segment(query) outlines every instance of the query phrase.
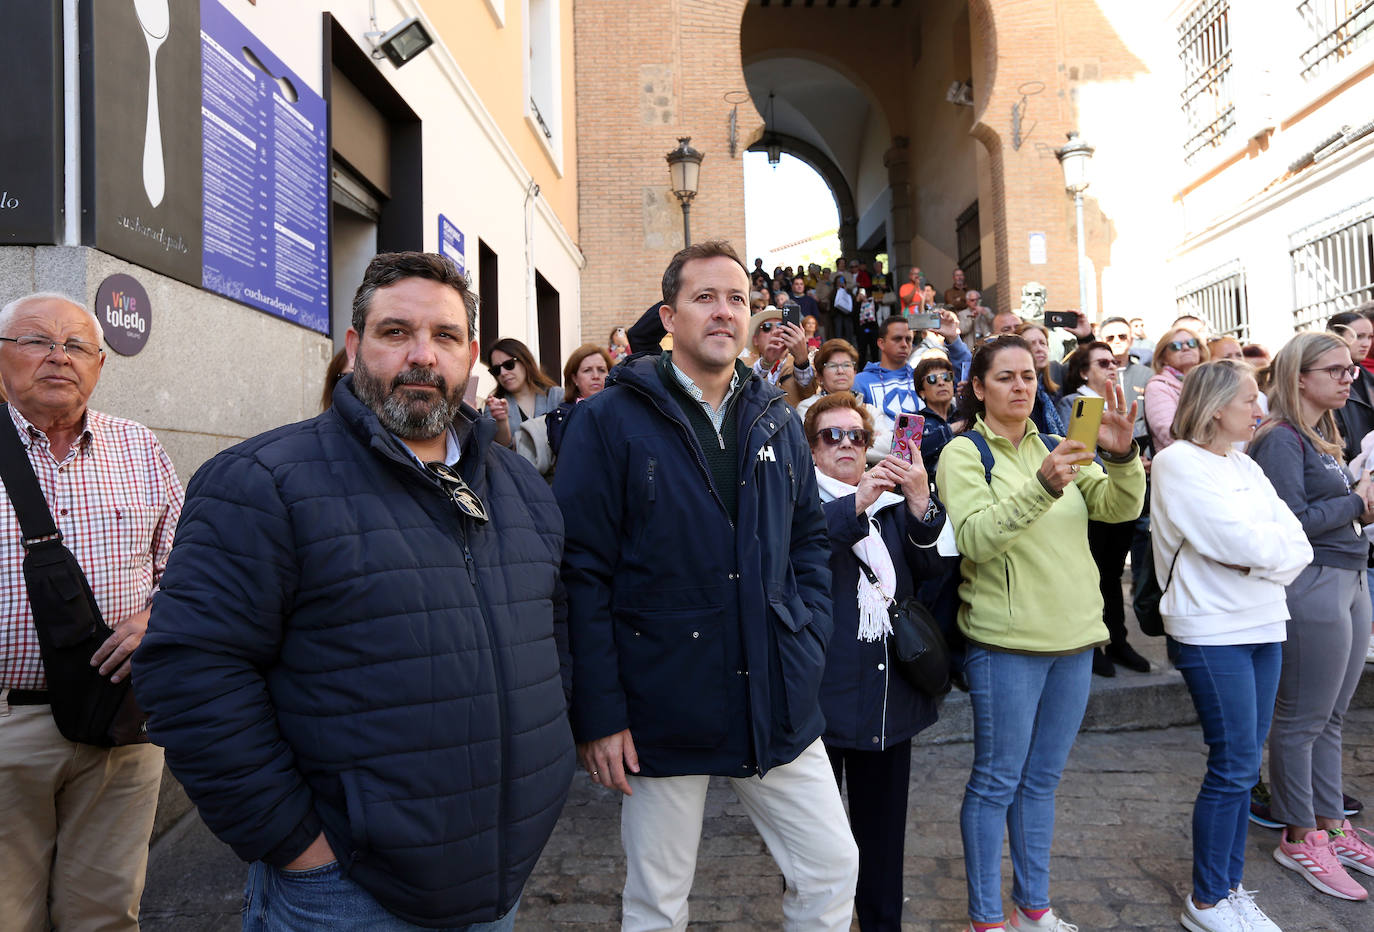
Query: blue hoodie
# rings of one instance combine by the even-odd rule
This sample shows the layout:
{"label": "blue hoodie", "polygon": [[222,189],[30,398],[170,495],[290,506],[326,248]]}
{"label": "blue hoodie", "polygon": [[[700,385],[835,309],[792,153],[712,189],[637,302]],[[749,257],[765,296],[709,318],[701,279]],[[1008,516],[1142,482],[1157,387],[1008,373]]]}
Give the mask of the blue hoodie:
{"label": "blue hoodie", "polygon": [[[914,370],[909,364],[895,370],[884,368],[880,362],[871,362],[854,379],[852,390],[863,397],[865,402],[876,406],[891,418],[902,412],[916,413],[921,409],[922,403],[916,392],[914,381]],[[970,361],[972,354],[962,340],[956,338],[948,347],[949,360],[958,374],[963,363]]]}

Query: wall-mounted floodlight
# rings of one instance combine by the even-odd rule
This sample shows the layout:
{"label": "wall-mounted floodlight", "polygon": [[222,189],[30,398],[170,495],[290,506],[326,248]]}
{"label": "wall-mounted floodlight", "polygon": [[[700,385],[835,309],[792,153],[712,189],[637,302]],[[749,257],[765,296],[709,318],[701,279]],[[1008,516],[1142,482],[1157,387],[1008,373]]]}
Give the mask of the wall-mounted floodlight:
{"label": "wall-mounted floodlight", "polygon": [[372,58],[379,60],[387,58],[396,68],[400,68],[418,56],[433,44],[433,39],[418,17],[410,17],[389,30],[383,31],[377,28],[375,0],[371,5],[371,24],[373,28],[364,35],[372,44]]}

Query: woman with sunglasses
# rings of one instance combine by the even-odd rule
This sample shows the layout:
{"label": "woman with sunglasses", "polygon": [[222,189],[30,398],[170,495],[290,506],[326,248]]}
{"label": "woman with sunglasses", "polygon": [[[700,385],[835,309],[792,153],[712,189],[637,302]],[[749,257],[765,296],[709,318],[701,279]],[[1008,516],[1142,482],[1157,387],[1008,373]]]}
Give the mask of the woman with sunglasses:
{"label": "woman with sunglasses", "polygon": [[872,420],[863,403],[849,391],[824,395],[810,407],[803,425],[813,456],[831,544],[833,632],[828,648],[820,698],[827,725],[823,737],[840,790],[848,783],[850,825],[859,850],[859,874],[855,905],[862,932],[898,932],[901,926],[904,849],[912,737],[937,719],[937,704],[891,672],[887,650],[888,603],[913,596],[918,584],[941,570],[934,546],[944,516],[931,498],[928,477],[918,451],[910,464],[890,455],[865,472],[866,451],[872,440]]}
{"label": "woman with sunglasses", "polygon": [[1037,386],[1035,404],[1030,417],[1040,432],[1063,437],[1066,432],[1065,425],[1059,414],[1058,406],[1061,395],[1061,388],[1051,374],[1050,334],[1048,330],[1039,324],[1030,321],[1017,326],[1015,333],[1030,347],[1037,376]]}
{"label": "woman with sunglasses", "polygon": [[[1089,519],[1118,523],[1136,518],[1142,503],[1146,478],[1133,440],[1134,404],[1127,408],[1120,388],[1112,384],[1094,451],[1075,441],[1045,439],[1030,418],[1038,383],[1031,348],[1018,336],[1004,336],[985,344],[974,357],[961,410],[973,417],[972,428],[949,443],[941,456],[937,483],[961,556],[958,623],[968,642],[964,671],[969,686],[974,723],[974,761],[960,812],[971,924],[975,932],[1006,929],[1001,891],[1002,840],[1008,829],[1014,874],[1012,928],[1071,932],[1050,907],[1049,870],[1055,791],[1084,714],[1090,687],[1093,649],[1109,640],[1086,528]],[[975,432],[992,457],[992,470],[987,474]]]}
{"label": "woman with sunglasses", "polygon": [[1184,328],[1177,328],[1160,339],[1154,351],[1151,364],[1156,374],[1147,382],[1145,390],[1145,416],[1154,453],[1160,452],[1173,442],[1171,428],[1177,407],[1184,377],[1193,367],[1208,360],[1208,351],[1194,331]]}
{"label": "woman with sunglasses", "polygon": [[[1110,637],[1110,644],[1093,652],[1093,673],[1104,677],[1115,677],[1117,663],[1139,673],[1149,673],[1150,663],[1128,643],[1121,580],[1134,533],[1136,521],[1115,522],[1088,521],[1089,544],[1098,573],[1099,589],[1104,602],[1103,619]],[[1066,361],[1064,388],[1067,393],[1060,402],[1059,413],[1065,425],[1070,422],[1074,404],[1081,398],[1107,398],[1117,382],[1119,369],[1111,346],[1105,342],[1093,341],[1079,346]]]}
{"label": "woman with sunglasses", "polygon": [[929,473],[937,470],[940,453],[957,431],[963,429],[963,422],[956,420],[954,399],[956,374],[953,365],[945,356],[931,355],[922,360],[915,369],[914,380],[917,394],[922,403],[920,413],[925,417],[921,446],[921,455]]}
{"label": "woman with sunglasses", "polygon": [[513,447],[521,422],[544,415],[554,410],[563,400],[564,392],[555,382],[541,371],[528,347],[520,341],[513,338],[502,338],[495,343],[490,351],[488,371],[497,383],[497,387],[486,403],[486,411],[497,423],[496,441],[508,447]]}
{"label": "woman with sunglasses", "polygon": [[[862,399],[853,392],[854,377],[859,368],[857,349],[844,339],[829,339],[817,350],[813,359],[819,381],[817,393],[800,401],[796,408],[798,415],[804,418],[811,407],[823,397],[833,394],[843,394]],[[872,419],[872,441],[868,451],[868,463],[873,464],[879,462],[891,451],[892,421],[877,406],[863,404]]]}
{"label": "woman with sunglasses", "polygon": [[1325,894],[1348,900],[1365,900],[1369,893],[1346,872],[1347,867],[1374,876],[1374,850],[1346,819],[1342,783],[1342,720],[1362,672],[1371,633],[1371,604],[1366,573],[1368,545],[1359,528],[1374,521],[1370,477],[1364,474],[1353,486],[1341,460],[1342,448],[1333,413],[1345,404],[1358,371],[1346,342],[1332,333],[1299,332],[1274,356],[1269,397],[1270,413],[1257,431],[1248,452],[1301,523],[1314,553],[1312,562],[1286,589],[1289,619],[1270,739],[1270,814],[1285,828],[1273,858]]}

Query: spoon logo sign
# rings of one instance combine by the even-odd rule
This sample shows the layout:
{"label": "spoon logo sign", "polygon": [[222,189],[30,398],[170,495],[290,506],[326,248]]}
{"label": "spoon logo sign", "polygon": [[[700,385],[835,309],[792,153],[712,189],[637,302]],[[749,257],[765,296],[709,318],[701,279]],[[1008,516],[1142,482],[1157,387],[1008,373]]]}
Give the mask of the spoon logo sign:
{"label": "spoon logo sign", "polygon": [[156,207],[161,204],[165,193],[165,168],[160,113],[158,102],[157,54],[170,32],[170,12],[167,0],[133,0],[134,10],[144,35],[148,52],[148,89],[143,156],[143,185],[151,206]]}

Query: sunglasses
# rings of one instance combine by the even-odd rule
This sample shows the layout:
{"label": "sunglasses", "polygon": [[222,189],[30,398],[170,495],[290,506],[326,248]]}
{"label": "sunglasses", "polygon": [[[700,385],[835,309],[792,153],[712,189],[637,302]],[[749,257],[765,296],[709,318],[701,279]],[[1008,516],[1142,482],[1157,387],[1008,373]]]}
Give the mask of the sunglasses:
{"label": "sunglasses", "polygon": [[817,433],[817,437],[829,446],[838,446],[844,439],[848,439],[852,444],[866,448],[869,443],[869,431],[862,429],[843,429],[830,427],[820,429]]}
{"label": "sunglasses", "polygon": [[1104,342],[1110,343],[1121,342],[1129,342],[1131,338],[1128,334],[1114,334],[1112,335],[1107,335],[1103,337]]}
{"label": "sunglasses", "polygon": [[465,515],[482,524],[489,522],[489,514],[479,497],[454,469],[445,463],[435,461],[426,463],[426,467],[437,479],[459,510]]}
{"label": "sunglasses", "polygon": [[1099,359],[1093,361],[1092,365],[1096,366],[1105,370],[1112,370],[1116,368],[1116,364],[1114,360],[1108,359]]}
{"label": "sunglasses", "polygon": [[935,385],[940,382],[953,382],[953,373],[949,372],[937,372],[931,373],[924,377],[925,383],[929,385]]}
{"label": "sunglasses", "polygon": [[758,328],[760,332],[767,333],[780,326],[780,322],[771,320],[762,323]]}
{"label": "sunglasses", "polygon": [[518,362],[517,358],[511,357],[500,363],[490,365],[487,370],[493,378],[499,378],[500,371],[513,371]]}
{"label": "sunglasses", "polygon": [[1186,349],[1197,349],[1199,345],[1198,339],[1190,338],[1183,341],[1173,341],[1167,344],[1167,348],[1175,352],[1180,352]]}

